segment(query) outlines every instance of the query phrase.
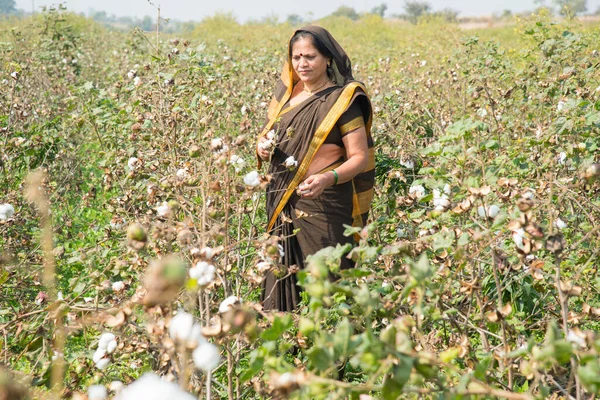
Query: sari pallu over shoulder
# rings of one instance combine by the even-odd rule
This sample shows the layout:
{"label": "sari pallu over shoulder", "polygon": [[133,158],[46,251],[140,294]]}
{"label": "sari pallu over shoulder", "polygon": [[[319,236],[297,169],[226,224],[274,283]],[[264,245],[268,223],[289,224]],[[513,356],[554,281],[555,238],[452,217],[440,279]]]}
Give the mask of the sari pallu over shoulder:
{"label": "sari pallu over shoulder", "polygon": [[[279,134],[278,147],[278,157],[273,158],[269,171],[275,180],[268,190],[267,199],[268,223],[267,230],[271,231],[274,227],[277,219],[297,187],[303,179],[315,155],[340,117],[355,100],[361,107],[365,121],[365,130],[367,137],[369,156],[369,162],[366,168],[353,179],[353,225],[362,226],[366,223],[366,219],[373,195],[374,171],[374,156],[373,141],[370,134],[371,118],[371,106],[364,87],[361,83],[354,81],[341,88],[337,88],[321,96],[316,96],[306,104],[298,104],[299,110],[292,110],[284,114],[280,110],[265,127],[267,131],[276,126]],[[292,172],[283,171],[279,164],[296,151],[298,158],[298,168]],[[287,138],[285,132],[290,127],[299,127],[305,132],[313,132],[312,137],[307,137]],[[307,143],[298,145],[298,141],[304,141]]]}

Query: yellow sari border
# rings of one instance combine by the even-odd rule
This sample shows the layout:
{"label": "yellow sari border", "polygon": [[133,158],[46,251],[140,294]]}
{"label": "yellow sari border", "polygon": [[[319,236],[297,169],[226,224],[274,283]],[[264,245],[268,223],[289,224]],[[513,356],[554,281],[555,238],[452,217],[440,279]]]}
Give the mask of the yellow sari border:
{"label": "yellow sari border", "polygon": [[[277,217],[281,212],[287,203],[289,199],[304,176],[317,151],[321,146],[329,133],[339,118],[348,107],[357,88],[361,88],[366,94],[366,89],[358,82],[352,82],[343,89],[342,93],[326,116],[318,127],[308,148],[307,153],[302,162],[298,168],[296,173],[285,192],[271,217],[266,230],[269,231],[273,228]],[[281,101],[278,113],[285,101]]]}

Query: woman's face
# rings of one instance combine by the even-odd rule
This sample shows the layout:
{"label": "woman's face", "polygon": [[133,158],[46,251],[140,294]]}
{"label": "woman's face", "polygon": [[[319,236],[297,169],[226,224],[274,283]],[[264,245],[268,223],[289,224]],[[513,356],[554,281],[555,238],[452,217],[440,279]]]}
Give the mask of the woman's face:
{"label": "woman's face", "polygon": [[304,83],[315,84],[323,81],[324,77],[326,77],[327,61],[326,57],[319,52],[314,46],[311,39],[307,37],[302,37],[293,44],[292,51],[292,66],[297,75]]}

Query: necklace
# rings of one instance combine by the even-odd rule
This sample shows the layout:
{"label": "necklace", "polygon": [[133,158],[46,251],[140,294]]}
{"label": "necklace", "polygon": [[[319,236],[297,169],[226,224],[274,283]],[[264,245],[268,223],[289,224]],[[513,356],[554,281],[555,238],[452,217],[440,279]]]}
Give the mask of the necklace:
{"label": "necklace", "polygon": [[311,95],[318,90],[325,86],[329,81],[330,80],[326,80],[325,82],[316,88],[311,90],[307,88],[306,84],[303,84],[303,91],[309,93],[307,94]]}

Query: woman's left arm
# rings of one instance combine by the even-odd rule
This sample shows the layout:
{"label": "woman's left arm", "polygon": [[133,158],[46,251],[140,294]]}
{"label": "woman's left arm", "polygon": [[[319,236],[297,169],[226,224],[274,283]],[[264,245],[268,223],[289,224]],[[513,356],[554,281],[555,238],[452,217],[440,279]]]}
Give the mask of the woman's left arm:
{"label": "woman's left arm", "polygon": [[[344,135],[342,139],[346,150],[346,161],[334,170],[337,172],[338,178],[337,183],[344,183],[354,178],[355,176],[364,171],[368,163],[368,147],[366,131],[364,126]],[[311,193],[301,196],[305,198],[316,198],[320,196],[326,188],[334,185],[335,181],[335,175],[331,170],[324,173],[312,175],[304,181],[304,186],[300,189],[309,191]]]}

